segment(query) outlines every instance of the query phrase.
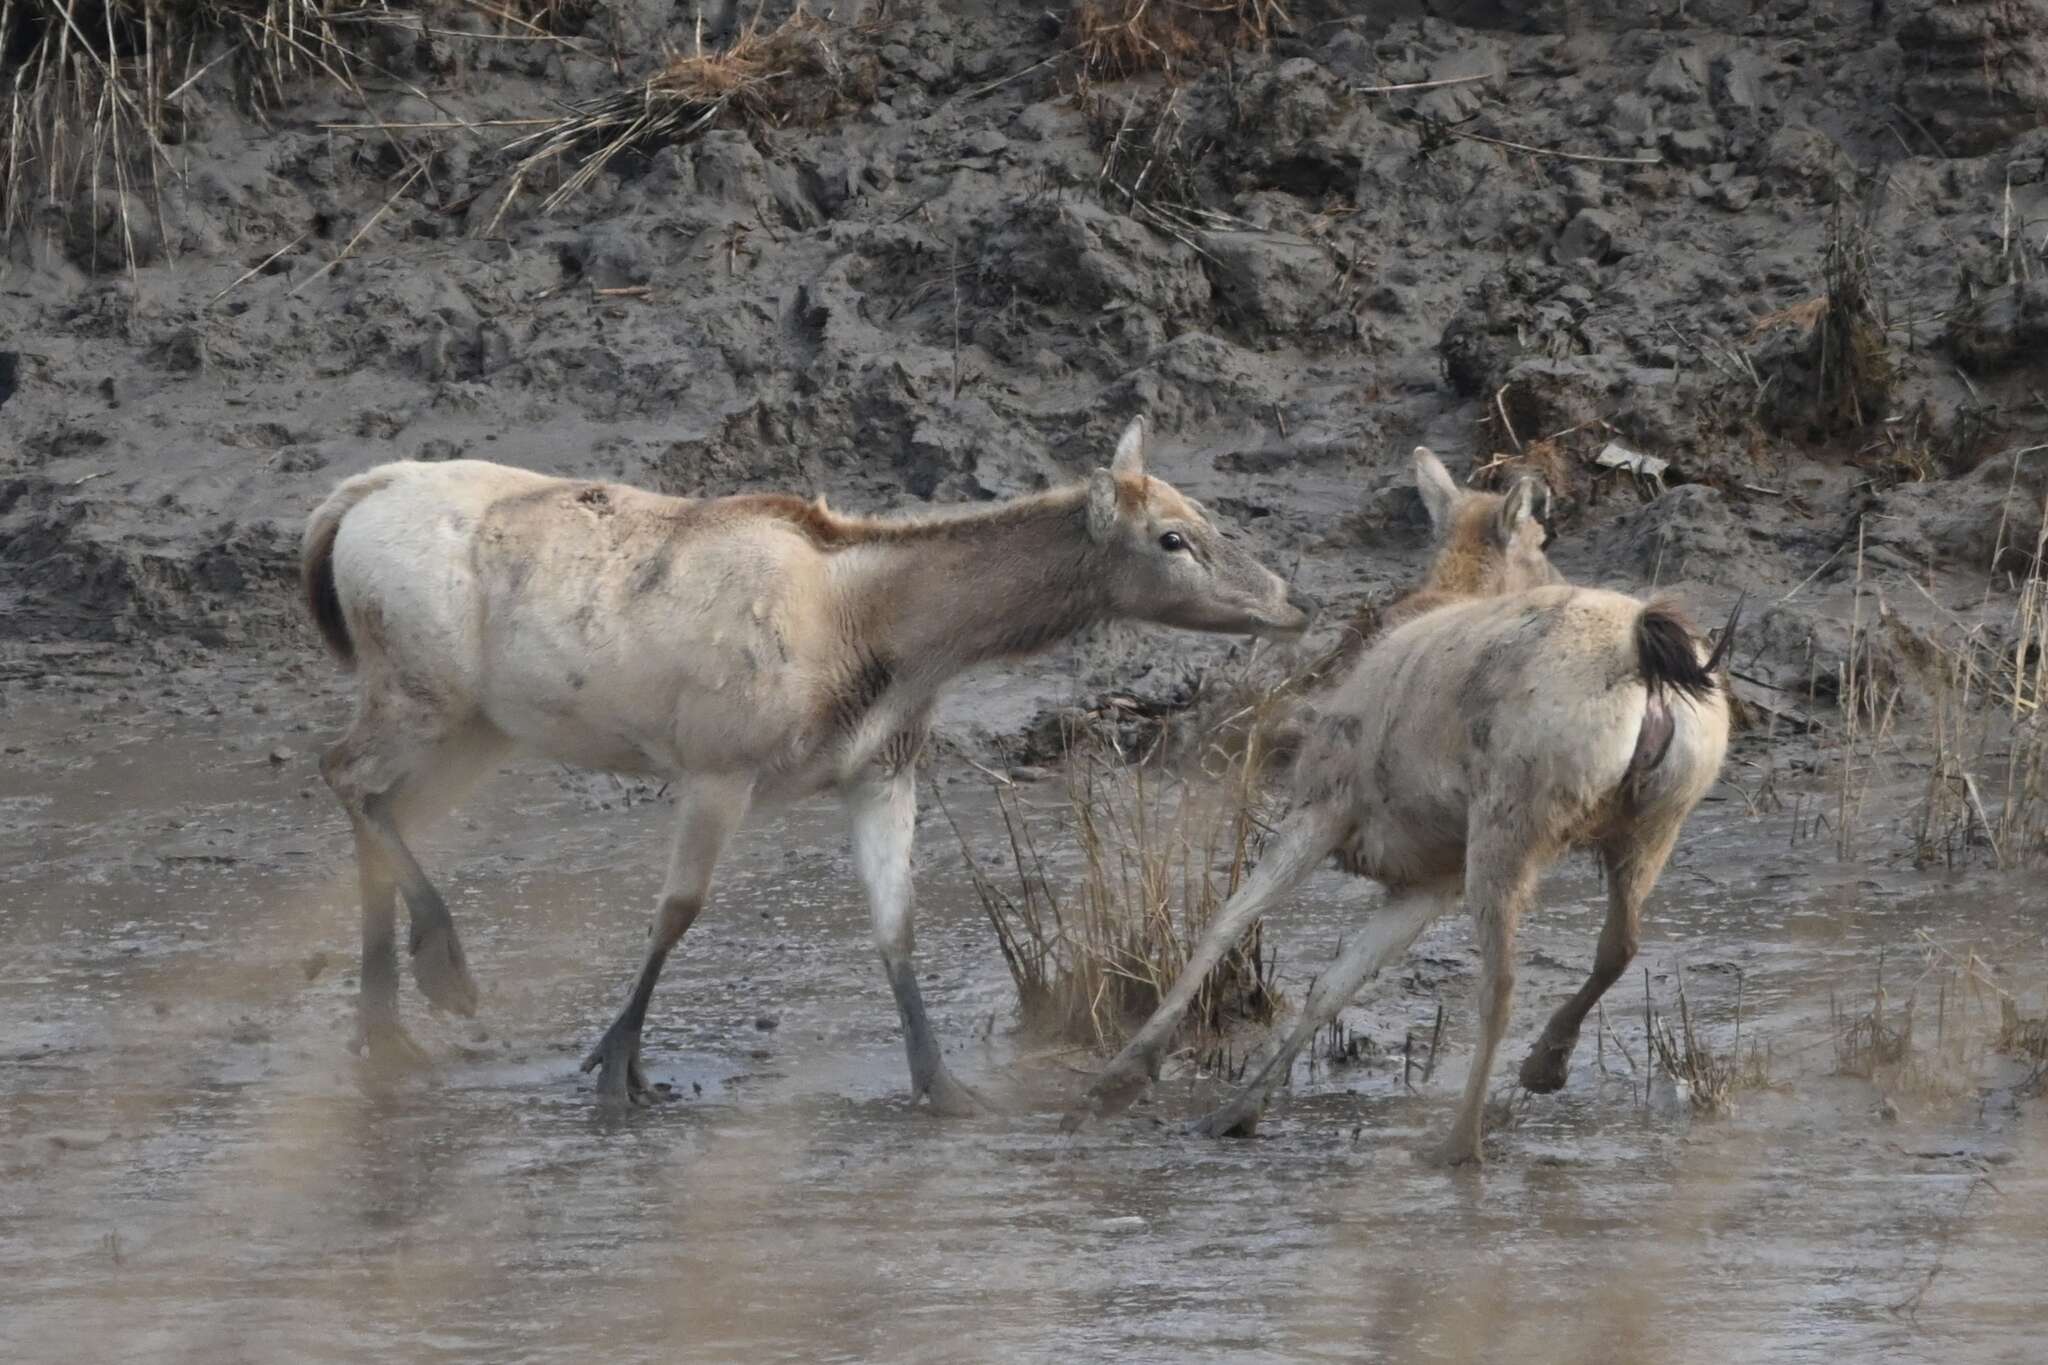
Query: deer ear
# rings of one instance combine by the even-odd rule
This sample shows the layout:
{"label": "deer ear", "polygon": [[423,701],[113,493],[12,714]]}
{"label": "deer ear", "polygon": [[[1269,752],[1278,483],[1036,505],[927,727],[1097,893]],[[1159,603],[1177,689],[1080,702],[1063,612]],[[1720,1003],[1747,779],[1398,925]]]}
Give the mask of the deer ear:
{"label": "deer ear", "polygon": [[1141,477],[1144,473],[1143,449],[1147,432],[1147,424],[1143,415],[1133,418],[1119,440],[1110,468],[1111,473],[1120,478]]}
{"label": "deer ear", "polygon": [[1448,534],[1456,506],[1462,495],[1456,484],[1441,461],[1427,447],[1417,446],[1412,454],[1416,486],[1435,530],[1439,535]]}
{"label": "deer ear", "polygon": [[1548,510],[1549,492],[1546,482],[1537,477],[1525,476],[1518,480],[1506,496],[1499,513],[1496,528],[1499,541],[1504,546],[1508,545],[1524,524],[1538,518],[1538,507]]}
{"label": "deer ear", "polygon": [[1099,543],[1106,542],[1114,531],[1118,516],[1118,494],[1117,476],[1108,469],[1097,468],[1092,474],[1089,483],[1087,499],[1087,520],[1090,538]]}

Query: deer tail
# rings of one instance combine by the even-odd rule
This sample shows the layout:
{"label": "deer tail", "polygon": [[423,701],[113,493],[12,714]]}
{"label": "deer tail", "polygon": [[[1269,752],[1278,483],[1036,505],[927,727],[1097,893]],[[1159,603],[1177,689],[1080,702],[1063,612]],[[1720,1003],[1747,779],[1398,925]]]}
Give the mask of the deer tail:
{"label": "deer tail", "polygon": [[1698,703],[1726,692],[1728,659],[1744,602],[1740,597],[1711,654],[1702,662],[1693,628],[1676,606],[1666,599],[1654,600],[1646,606],[1636,622],[1635,639],[1640,677],[1653,694],[1676,692]]}
{"label": "deer tail", "polygon": [[338,592],[333,565],[333,547],[344,517],[360,502],[388,485],[393,477],[387,470],[377,469],[344,481],[309,517],[302,541],[301,576],[308,613],[335,658],[345,670],[355,663],[355,645],[348,628]]}

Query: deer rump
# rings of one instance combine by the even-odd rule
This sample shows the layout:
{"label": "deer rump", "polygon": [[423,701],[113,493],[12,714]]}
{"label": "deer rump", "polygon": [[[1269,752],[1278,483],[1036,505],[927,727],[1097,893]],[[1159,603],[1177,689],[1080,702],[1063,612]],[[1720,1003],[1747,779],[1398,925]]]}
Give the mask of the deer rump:
{"label": "deer rump", "polygon": [[1344,860],[1353,869],[1386,881],[1425,880],[1461,860],[1473,820],[1535,821],[1545,841],[1579,842],[1618,816],[1669,801],[1696,800],[1717,772],[1729,725],[1718,652],[1710,656],[1673,606],[1597,589],[1559,585],[1441,608],[1399,626],[1372,647],[1319,709],[1341,719],[1334,726],[1318,727],[1296,770],[1298,793],[1310,800],[1346,787],[1359,829]]}

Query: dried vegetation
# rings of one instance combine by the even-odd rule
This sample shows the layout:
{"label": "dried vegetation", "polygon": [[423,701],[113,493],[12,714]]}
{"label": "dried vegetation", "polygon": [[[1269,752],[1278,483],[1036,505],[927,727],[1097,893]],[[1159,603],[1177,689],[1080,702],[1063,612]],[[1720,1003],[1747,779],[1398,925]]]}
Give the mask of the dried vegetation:
{"label": "dried vegetation", "polygon": [[1652,1082],[1659,1077],[1683,1096],[1694,1114],[1707,1117],[1725,1116],[1734,1110],[1736,1096],[1742,1092],[1777,1088],[1773,1078],[1773,1057],[1770,1047],[1752,1037],[1745,1052],[1742,1033],[1742,983],[1739,977],[1732,1042],[1726,1052],[1715,1049],[1696,1026],[1682,970],[1678,973],[1678,1027],[1674,1030],[1669,1015],[1658,1015],[1649,1004],[1647,970],[1645,974],[1645,1025],[1651,1074],[1645,1078],[1644,1101],[1648,1104]]}
{"label": "dried vegetation", "polygon": [[1751,335],[1756,358],[1744,362],[1756,389],[1751,403],[1769,425],[1785,432],[1821,440],[1854,435],[1885,419],[1901,373],[1892,349],[1885,300],[1879,285],[1872,247],[1875,186],[1860,211],[1838,200],[1831,209],[1821,268],[1821,294],[1760,318]]}
{"label": "dried vegetation", "polygon": [[873,99],[878,75],[873,60],[840,52],[836,28],[801,7],[776,26],[763,28],[757,13],[725,48],[705,48],[700,30],[690,51],[667,53],[653,72],[641,80],[577,108],[557,122],[513,142],[506,150],[518,155],[513,191],[554,165],[573,166],[545,201],[545,209],[554,210],[587,186],[625,153],[647,154],[717,126],[778,126],[815,123]]}
{"label": "dried vegetation", "polygon": [[[1984,596],[1986,606],[2009,593],[2010,611],[1982,610],[1969,622],[1937,603],[1943,619],[1930,628],[1916,628],[1867,580],[1861,532],[1856,547],[1856,575],[1847,646],[1831,670],[1817,670],[1809,681],[1807,701],[1832,700],[1839,709],[1828,762],[1826,810],[1813,818],[1813,833],[1825,824],[1834,836],[1837,856],[1845,860],[1869,851],[1861,841],[1873,792],[1896,793],[1899,769],[1926,761],[1916,800],[1908,794],[1904,826],[1915,865],[1956,867],[1982,856],[2001,869],[2026,866],[2048,856],[2048,605],[2048,527],[2016,546],[2001,528],[1992,557],[1999,565],[2025,565],[2024,574],[1998,569]],[[1794,844],[1809,836],[1804,818],[1796,809]],[[1782,806],[1769,782],[1759,795]]]}
{"label": "dried vegetation", "polygon": [[[956,825],[966,865],[1015,983],[1023,1026],[1036,1036],[1111,1050],[1152,1013],[1207,927],[1256,859],[1268,804],[1256,777],[1265,760],[1265,716],[1242,717],[1227,739],[1221,733],[1190,762],[1161,762],[1162,734],[1134,763],[1112,730],[1087,726],[1068,735],[1063,808],[1053,811],[1032,810],[1014,785],[999,785],[995,793],[1009,842],[1010,877],[985,867]],[[1211,1044],[1240,1022],[1269,1023],[1281,1004],[1260,929],[1255,926],[1205,980],[1182,1029],[1188,1044]]]}
{"label": "dried vegetation", "polygon": [[1212,60],[1219,51],[1262,46],[1290,20],[1279,0],[1075,0],[1070,10],[1066,29],[1075,65],[1085,75],[1114,79],[1155,71],[1174,76],[1190,63]]}
{"label": "dried vegetation", "polygon": [[1829,997],[1836,1074],[1871,1081],[1886,1103],[1950,1101],[1978,1093],[1992,1058],[2004,1057],[2035,1069],[2015,1090],[2037,1090],[2048,1063],[2048,1016],[2027,1016],[2014,994],[1999,983],[1988,963],[1973,950],[1949,948],[1921,934],[1918,969],[1901,985],[1886,986],[1887,957],[1880,955],[1868,1000],[1848,1005]]}
{"label": "dried vegetation", "polygon": [[224,67],[246,103],[259,110],[283,103],[289,83],[310,75],[358,89],[362,36],[390,13],[381,9],[339,11],[309,0],[0,0],[0,226],[10,233],[27,230],[45,207],[66,227],[108,235],[117,262],[134,260],[144,213],[159,218],[158,178],[188,130],[184,97],[209,73]]}
{"label": "dried vegetation", "polygon": [[[368,117],[336,129],[388,140],[400,157],[397,198],[413,184],[428,162],[397,139],[484,131],[456,116],[429,123],[383,121],[371,92],[401,93],[433,106],[430,96],[378,62],[379,43],[401,34],[564,42],[588,23],[596,0],[462,0],[468,29],[452,29],[420,10],[381,3],[355,8],[303,0],[0,0],[0,232],[55,229],[93,244],[72,254],[102,269],[141,263],[162,236],[161,185],[174,168],[173,149],[186,137],[188,104],[207,81],[259,116],[283,107],[311,82],[343,91]],[[516,121],[540,126],[498,150],[515,162],[513,186],[485,231],[494,230],[513,193],[561,165],[568,168],[546,202],[554,209],[628,152],[648,152],[717,126],[775,126],[816,121],[873,98],[876,76],[872,59],[846,57],[835,44],[854,29],[830,25],[799,7],[781,23],[765,27],[756,14],[728,45],[666,53],[650,73],[557,118]]]}

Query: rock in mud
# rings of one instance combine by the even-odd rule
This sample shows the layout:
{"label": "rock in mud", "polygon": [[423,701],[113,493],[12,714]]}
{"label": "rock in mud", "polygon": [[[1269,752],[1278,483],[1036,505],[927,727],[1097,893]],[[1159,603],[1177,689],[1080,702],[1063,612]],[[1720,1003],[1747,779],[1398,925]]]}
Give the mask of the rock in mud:
{"label": "rock in mud", "polygon": [[600,223],[585,229],[560,248],[560,259],[566,273],[597,288],[618,288],[644,284],[653,278],[654,266],[648,255],[644,238],[614,223]]}
{"label": "rock in mud", "polygon": [[[1374,116],[1355,108],[1357,101],[1328,67],[1307,58],[1292,58],[1227,90],[1228,81],[1212,73],[1211,89],[1225,93],[1198,130],[1225,151],[1240,189],[1273,189],[1320,203],[1332,194],[1350,194],[1362,166],[1362,149],[1373,145],[1382,136]],[[1260,128],[1259,136],[1228,135],[1247,126]]]}
{"label": "rock in mud", "polygon": [[1624,241],[1621,219],[1613,213],[1594,209],[1583,209],[1574,215],[1559,234],[1554,253],[1558,262],[1586,261],[1596,264],[1608,264],[1629,253]]}
{"label": "rock in mud", "polygon": [[64,1151],[80,1151],[91,1150],[104,1146],[119,1135],[112,1130],[92,1129],[54,1131],[45,1135],[51,1147]]}

